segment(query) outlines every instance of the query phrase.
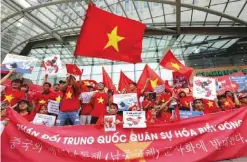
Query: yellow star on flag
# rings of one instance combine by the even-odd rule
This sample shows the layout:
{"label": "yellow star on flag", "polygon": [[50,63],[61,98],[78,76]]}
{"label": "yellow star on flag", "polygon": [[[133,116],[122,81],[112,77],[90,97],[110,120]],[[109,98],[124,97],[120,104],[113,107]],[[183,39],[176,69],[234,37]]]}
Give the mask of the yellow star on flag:
{"label": "yellow star on flag", "polygon": [[212,101],[208,101],[208,103],[207,103],[209,107],[213,107],[213,102]]}
{"label": "yellow star on flag", "polygon": [[59,95],[57,98],[56,96],[56,101],[59,102],[61,101],[61,97]]}
{"label": "yellow star on flag", "polygon": [[77,70],[74,68],[71,70],[75,73],[77,73]]}
{"label": "yellow star on flag", "polygon": [[227,100],[224,104],[225,106],[229,106],[229,102]]}
{"label": "yellow star on flag", "polygon": [[173,67],[178,70],[180,70],[181,67],[176,63],[171,62],[172,67]]}
{"label": "yellow star on flag", "polygon": [[8,95],[5,95],[5,97],[4,101],[8,101],[10,104],[11,100],[15,97],[12,96],[12,94]]}
{"label": "yellow star on flag", "polygon": [[[130,142],[126,143],[115,144],[118,148],[124,152],[125,152],[127,158],[126,161],[130,161],[135,159],[139,159],[139,162],[146,162],[146,160],[144,158],[144,151],[152,144],[151,140],[150,142],[134,142],[130,140],[128,141]],[[131,133],[132,135],[132,132]]]}
{"label": "yellow star on flag", "polygon": [[91,84],[87,81],[85,81],[84,84],[85,86],[89,86]]}
{"label": "yellow star on flag", "polygon": [[66,99],[71,99],[72,97],[72,93],[70,91],[66,93]]}
{"label": "yellow star on flag", "polygon": [[43,99],[39,101],[39,105],[40,103],[41,105],[46,103],[46,101],[44,101]]}
{"label": "yellow star on flag", "polygon": [[110,35],[109,33],[107,34],[108,38],[108,41],[104,48],[105,49],[111,46],[118,52],[119,52],[118,43],[120,41],[126,38],[117,35],[118,26],[117,26],[111,31]]}
{"label": "yellow star on flag", "polygon": [[150,80],[152,88],[153,88],[157,87],[158,79],[157,77],[155,80]]}
{"label": "yellow star on flag", "polygon": [[98,102],[98,103],[102,103],[103,105],[104,100],[101,96],[100,98],[97,98]]}

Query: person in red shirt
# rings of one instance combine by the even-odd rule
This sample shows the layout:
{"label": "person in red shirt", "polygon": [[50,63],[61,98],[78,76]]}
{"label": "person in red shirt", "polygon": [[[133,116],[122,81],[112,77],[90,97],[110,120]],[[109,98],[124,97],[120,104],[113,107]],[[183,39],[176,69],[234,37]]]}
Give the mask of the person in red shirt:
{"label": "person in red shirt", "polygon": [[57,126],[63,126],[67,120],[69,120],[71,121],[73,125],[80,125],[80,122],[79,115],[78,111],[80,107],[80,102],[79,97],[81,90],[81,75],[79,78],[79,85],[77,82],[75,77],[71,75],[69,75],[66,82],[62,88],[62,93],[63,91],[64,95],[60,103],[60,110],[57,118],[56,125]]}
{"label": "person in red shirt", "polygon": [[109,109],[107,113],[107,115],[116,115],[116,124],[119,124],[123,122],[123,116],[116,113],[118,113],[118,105],[115,103],[111,103],[109,107]]}
{"label": "person in red shirt", "polygon": [[19,101],[17,107],[15,109],[20,115],[30,122],[34,119],[35,113],[34,114],[31,110],[31,107],[28,101],[24,100],[20,100],[22,101]]}
{"label": "person in red shirt", "polygon": [[[82,125],[89,124],[90,124],[91,120],[91,113],[93,109],[92,110],[92,105],[89,103],[82,103],[82,108],[81,112],[80,119]],[[87,87],[89,92],[92,92],[94,90],[93,87],[94,86],[88,85]]]}
{"label": "person in red shirt", "polygon": [[35,112],[39,112],[39,110],[40,106],[44,104],[48,104],[49,100],[56,100],[54,92],[51,91],[51,84],[49,82],[45,82],[43,85],[43,92],[41,93],[37,93],[34,97],[33,102],[32,100],[33,110]]}
{"label": "person in red shirt", "polygon": [[[18,102],[24,99],[25,99],[25,95],[23,91],[21,91],[21,88],[22,80],[18,79],[14,79],[16,80],[12,80],[11,85],[11,87],[6,87],[2,93],[1,100],[2,101],[6,102],[6,103],[9,107],[14,108],[16,107]],[[3,83],[15,72],[12,70],[1,80],[1,84],[5,84]]]}
{"label": "person in red shirt", "polygon": [[99,83],[98,86],[98,92],[94,93],[90,101],[91,105],[92,103],[93,111],[91,113],[91,119],[90,124],[96,124],[99,118],[104,116],[104,115],[106,112],[106,108],[109,102],[109,99],[107,93],[105,91],[105,87],[104,83]]}
{"label": "person in red shirt", "polygon": [[30,92],[29,94],[29,86],[26,84],[22,84],[21,87],[21,92],[22,90],[25,94],[25,100],[29,101],[30,104],[32,104],[33,96],[33,94],[32,96]]}

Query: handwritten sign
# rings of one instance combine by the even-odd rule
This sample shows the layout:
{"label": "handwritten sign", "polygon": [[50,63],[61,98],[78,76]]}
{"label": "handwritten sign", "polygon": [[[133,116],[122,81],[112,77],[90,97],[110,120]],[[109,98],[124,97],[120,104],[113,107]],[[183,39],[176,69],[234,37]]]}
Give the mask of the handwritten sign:
{"label": "handwritten sign", "polygon": [[123,128],[146,128],[146,118],[145,111],[123,111]]}
{"label": "handwritten sign", "polygon": [[104,129],[106,132],[115,131],[116,131],[116,116],[114,115],[108,115],[104,116]]}
{"label": "handwritten sign", "polygon": [[51,115],[41,114],[37,113],[35,116],[35,117],[32,123],[35,124],[40,125],[44,125],[49,127],[54,126],[56,118],[56,117]]}
{"label": "handwritten sign", "polygon": [[193,82],[193,97],[197,98],[201,98],[205,99],[212,100],[216,99],[216,83],[215,79],[211,78],[203,77],[194,77]]}
{"label": "handwritten sign", "polygon": [[117,104],[118,104],[118,111],[127,111],[129,108],[130,107],[134,105],[137,105],[138,101],[137,98],[137,94],[135,93],[129,93],[125,94],[114,94],[113,97],[113,102]]}
{"label": "handwritten sign", "polygon": [[165,85],[159,85],[154,88],[154,92],[159,93],[161,93],[165,91]]}
{"label": "handwritten sign", "polygon": [[48,112],[54,114],[58,114],[59,112],[59,102],[52,100],[51,99],[48,103]]}
{"label": "handwritten sign", "polygon": [[11,54],[7,54],[1,65],[1,70],[4,71],[8,71],[12,69],[15,69],[17,73],[31,73],[33,70],[38,60],[37,58],[28,57],[24,56]]}
{"label": "handwritten sign", "polygon": [[91,98],[95,92],[93,91],[91,92],[85,92],[81,93],[80,97],[83,103],[89,103]]}

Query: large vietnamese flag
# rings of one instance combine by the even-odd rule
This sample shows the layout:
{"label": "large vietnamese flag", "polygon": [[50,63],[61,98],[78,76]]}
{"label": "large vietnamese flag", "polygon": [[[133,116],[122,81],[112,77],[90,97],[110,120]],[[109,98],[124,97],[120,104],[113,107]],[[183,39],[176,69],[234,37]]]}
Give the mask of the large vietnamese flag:
{"label": "large vietnamese flag", "polygon": [[192,68],[185,66],[175,57],[171,50],[168,50],[164,56],[160,63],[160,65],[166,69],[171,70],[179,71],[180,70],[186,70],[184,69],[189,70],[189,69],[191,70]]}
{"label": "large vietnamese flag", "polygon": [[129,78],[121,71],[120,74],[120,78],[118,88],[119,92],[120,91],[125,88],[127,91],[128,92],[130,92],[129,87],[130,84],[134,82]]}
{"label": "large vietnamese flag", "polygon": [[113,83],[111,79],[103,67],[102,68],[103,79],[103,83],[104,83],[106,88],[113,90],[113,91],[116,95],[117,91],[116,88]]}
{"label": "large vietnamese flag", "polygon": [[76,48],[74,54],[76,56],[82,56],[102,58],[111,60],[115,60],[128,62],[133,63],[141,62],[142,42],[143,37],[146,26],[140,22],[126,18],[115,15],[98,8],[93,4],[90,3],[87,10],[86,17],[84,22],[79,36],[77,42]]}
{"label": "large vietnamese flag", "polygon": [[147,87],[146,90],[147,91],[153,91],[154,88],[160,85],[164,85],[165,84],[163,80],[147,65],[144,68],[144,69],[138,81],[137,85],[139,89],[143,89],[145,85],[148,78],[150,78],[150,82]]}

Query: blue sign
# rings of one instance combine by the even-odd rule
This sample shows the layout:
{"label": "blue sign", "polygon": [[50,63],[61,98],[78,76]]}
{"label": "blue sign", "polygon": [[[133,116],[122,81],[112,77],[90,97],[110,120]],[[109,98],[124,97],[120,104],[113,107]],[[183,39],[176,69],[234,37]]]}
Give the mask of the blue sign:
{"label": "blue sign", "polygon": [[[247,92],[247,75],[243,75],[245,76],[232,76],[230,77],[232,84],[232,86],[236,86],[237,84],[237,89],[238,87],[237,92],[244,93],[242,92]],[[235,89],[236,87],[232,87]]]}
{"label": "blue sign", "polygon": [[[203,112],[195,111],[187,111],[179,110],[180,114],[180,118],[183,119],[194,117],[203,115]],[[175,110],[172,110],[172,114],[174,118],[175,116]]]}

